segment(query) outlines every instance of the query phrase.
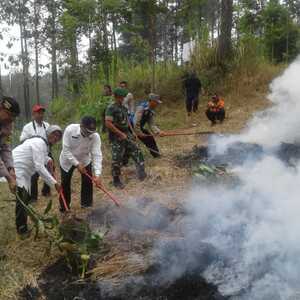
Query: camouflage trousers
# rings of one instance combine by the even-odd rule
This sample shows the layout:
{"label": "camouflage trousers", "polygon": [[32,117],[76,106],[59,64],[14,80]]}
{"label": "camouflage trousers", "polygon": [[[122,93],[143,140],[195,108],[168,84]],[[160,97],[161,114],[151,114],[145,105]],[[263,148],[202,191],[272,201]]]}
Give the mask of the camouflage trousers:
{"label": "camouflage trousers", "polygon": [[112,176],[120,176],[121,172],[121,166],[123,165],[123,161],[124,155],[125,153],[134,160],[135,163],[137,168],[141,168],[140,167],[144,168],[144,158],[142,153],[138,146],[131,140],[116,140],[112,142]]}

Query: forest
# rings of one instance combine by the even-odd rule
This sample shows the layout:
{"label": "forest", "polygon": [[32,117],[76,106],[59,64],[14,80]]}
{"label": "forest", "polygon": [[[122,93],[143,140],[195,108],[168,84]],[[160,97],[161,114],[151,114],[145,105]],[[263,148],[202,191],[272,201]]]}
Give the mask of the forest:
{"label": "forest", "polygon": [[[61,105],[67,101],[78,101],[86,108],[96,101],[101,101],[102,85],[109,84],[113,86],[120,80],[127,80],[131,89],[141,98],[147,90],[156,91],[174,101],[182,98],[181,78],[187,64],[183,60],[183,48],[185,43],[192,42],[193,52],[188,68],[193,68],[201,78],[206,92],[210,93],[237,68],[250,72],[257,70],[259,66],[289,63],[298,55],[300,47],[300,2],[296,0],[263,0],[259,1],[249,0],[116,0],[5,0],[0,3],[1,38],[5,35],[9,26],[18,26],[18,36],[12,37],[0,54],[2,73],[5,69],[10,70],[9,75],[2,76],[0,82],[0,93],[15,96],[22,104],[23,118],[29,119],[31,104],[52,102],[54,112],[60,111]],[[19,55],[10,55],[8,50],[16,44],[19,48]],[[43,53],[47,55],[47,60],[40,58]]]}

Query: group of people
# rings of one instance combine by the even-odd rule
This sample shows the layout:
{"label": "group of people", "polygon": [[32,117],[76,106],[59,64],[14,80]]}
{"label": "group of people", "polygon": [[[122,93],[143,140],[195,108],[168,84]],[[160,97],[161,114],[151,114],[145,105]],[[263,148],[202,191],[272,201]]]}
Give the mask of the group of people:
{"label": "group of people", "polygon": [[[38,197],[38,180],[40,176],[44,182],[42,192],[42,196],[49,196],[53,187],[58,191],[60,202],[60,211],[64,213],[71,205],[71,180],[75,169],[81,174],[81,208],[91,207],[93,203],[93,184],[102,187],[101,173],[102,169],[101,137],[97,132],[96,118],[89,116],[84,116],[79,123],[68,125],[63,132],[59,125],[51,125],[44,120],[46,108],[38,103],[32,107],[32,120],[24,126],[20,136],[20,143],[11,151],[9,140],[15,118],[20,114],[20,109],[17,101],[10,97],[3,97],[0,101],[0,177],[5,177],[12,192],[16,194],[16,224],[17,232],[21,235],[28,234],[27,217],[25,206],[32,201],[36,201]],[[103,113],[103,126],[108,133],[112,153],[111,164],[112,183],[117,188],[124,189],[124,184],[121,178],[121,169],[131,159],[135,162],[137,178],[142,182],[147,176],[144,163],[144,157],[140,148],[139,141],[146,146],[154,158],[160,157],[160,152],[154,136],[164,136],[168,133],[161,130],[155,123],[155,110],[162,102],[158,94],[150,93],[145,100],[136,105],[133,95],[128,90],[127,82],[123,81],[113,91],[107,84],[104,88],[104,95],[111,96],[111,100]],[[208,105],[206,113],[207,117],[214,124],[218,121],[222,122],[225,117],[224,100],[214,95]],[[197,94],[201,88],[201,82],[194,76],[192,81],[187,86],[187,107],[188,113],[197,111],[198,101]],[[62,140],[62,147],[59,158],[59,166],[61,183],[58,182],[54,160],[50,148]],[[198,88],[192,88],[194,84]]]}
{"label": "group of people", "polygon": [[[197,76],[195,72],[187,72],[183,79],[183,86],[185,91],[186,99],[186,105],[187,117],[191,119],[192,123],[196,120],[192,119],[193,113],[197,113],[198,110],[199,98],[202,88],[201,82]],[[214,126],[218,120],[221,124],[225,118],[225,113],[224,100],[216,94],[213,94],[207,105],[206,114],[207,118],[211,121],[211,125]]]}
{"label": "group of people", "polygon": [[[51,187],[56,189],[59,195],[60,203],[60,211],[64,212],[70,208],[71,202],[71,181],[74,171],[78,170],[81,176],[81,208],[91,207],[93,203],[93,184],[102,187],[101,175],[102,169],[101,137],[97,132],[96,118],[89,116],[83,116],[79,124],[70,124],[63,131],[59,125],[51,125],[44,120],[46,108],[38,103],[32,107],[32,120],[24,126],[20,136],[20,143],[11,151],[9,138],[11,134],[14,120],[20,113],[18,102],[13,98],[5,97],[0,100],[0,176],[5,177],[12,192],[16,194],[16,224],[17,232],[23,236],[28,234],[26,205],[37,200],[38,196],[38,180],[40,176],[44,182],[41,195],[48,197],[51,193]],[[153,135],[163,135],[163,132],[154,124],[154,110],[161,101],[159,95],[149,94],[148,98],[136,109],[132,96],[122,84],[127,84],[123,82],[112,91],[112,101],[105,110],[104,117],[111,145],[112,153],[111,171],[113,180],[113,185],[117,188],[125,188],[121,178],[121,169],[131,157],[136,165],[137,178],[142,181],[147,177],[145,169],[143,154],[138,144],[138,139],[147,146],[154,157],[159,157],[160,153]],[[51,153],[51,147],[62,140],[62,147],[59,158],[59,166],[61,183],[58,182],[54,160]]]}
{"label": "group of people", "polygon": [[128,90],[127,82],[123,81],[112,91],[109,86],[105,85],[105,96],[111,95],[113,99],[112,103],[106,108],[104,113],[105,127],[108,131],[110,141],[112,149],[112,169],[113,185],[118,188],[124,188],[124,185],[120,178],[122,166],[127,165],[129,158],[132,158],[136,165],[137,177],[140,180],[144,180],[147,176],[144,165],[144,158],[138,142],[143,143],[149,150],[151,155],[156,158],[160,157],[160,153],[157,144],[155,140],[155,136],[163,136],[164,132],[155,124],[155,110],[158,105],[162,103],[159,95],[153,93],[147,94],[147,99],[136,105],[133,95]]}

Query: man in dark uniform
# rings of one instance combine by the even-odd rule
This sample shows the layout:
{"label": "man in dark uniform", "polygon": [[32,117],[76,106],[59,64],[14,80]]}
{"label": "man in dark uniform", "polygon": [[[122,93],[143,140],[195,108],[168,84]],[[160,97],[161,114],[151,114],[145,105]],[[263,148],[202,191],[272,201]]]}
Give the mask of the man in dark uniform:
{"label": "man in dark uniform", "polygon": [[[136,133],[138,137],[146,146],[149,150],[151,155],[155,158],[160,157],[159,149],[153,136],[164,136],[164,132],[159,129],[156,125],[154,121],[155,109],[158,105],[162,103],[160,96],[156,94],[150,93],[148,96],[148,101],[143,102],[138,106],[135,114],[134,123],[134,128]],[[147,125],[148,129],[145,128]]]}
{"label": "man in dark uniform", "polygon": [[199,94],[201,91],[201,83],[195,72],[188,72],[185,77],[184,81],[184,85],[186,97],[186,104],[187,116],[190,117],[192,116],[192,113],[196,113],[198,109],[199,98]]}
{"label": "man in dark uniform", "polygon": [[16,100],[10,97],[3,97],[0,101],[0,177],[5,177],[8,183],[10,189],[13,194],[16,190],[16,177],[14,168],[11,148],[9,136],[10,136],[12,129],[12,124],[17,116],[20,114],[20,109],[19,105]]}
{"label": "man in dark uniform", "polygon": [[128,111],[126,107],[122,105],[124,98],[128,93],[128,91],[122,88],[116,88],[113,92],[114,98],[114,102],[106,109],[105,120],[105,124],[109,132],[109,138],[111,142],[112,146],[112,169],[113,183],[115,187],[120,188],[124,188],[124,186],[120,179],[121,171],[121,167],[123,163],[123,159],[125,151],[135,162],[137,171],[137,176],[141,181],[145,179],[147,175],[146,175],[144,167],[144,159],[142,153],[134,141],[134,137],[130,129],[130,125],[128,119]]}

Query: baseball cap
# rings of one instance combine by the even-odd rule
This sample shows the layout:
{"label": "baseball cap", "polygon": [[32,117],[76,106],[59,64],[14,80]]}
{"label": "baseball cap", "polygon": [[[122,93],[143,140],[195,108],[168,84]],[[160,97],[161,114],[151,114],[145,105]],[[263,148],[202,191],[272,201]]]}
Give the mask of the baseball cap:
{"label": "baseball cap", "polygon": [[1,99],[0,103],[4,109],[8,111],[14,115],[16,118],[20,113],[20,108],[18,103],[14,98],[5,96]]}
{"label": "baseball cap", "polygon": [[43,111],[47,110],[45,108],[45,107],[39,104],[35,104],[32,108],[32,112],[38,112],[42,110]]}
{"label": "baseball cap", "polygon": [[60,132],[61,136],[63,132],[60,126],[56,125],[51,125],[47,128],[46,133],[48,135],[52,133],[57,131]]}
{"label": "baseball cap", "polygon": [[160,96],[158,94],[150,93],[148,96],[148,100],[150,101],[154,101],[160,104],[163,102],[160,100]]}
{"label": "baseball cap", "polygon": [[128,90],[123,88],[118,87],[114,89],[113,92],[113,93],[115,96],[126,97],[128,93]]}

